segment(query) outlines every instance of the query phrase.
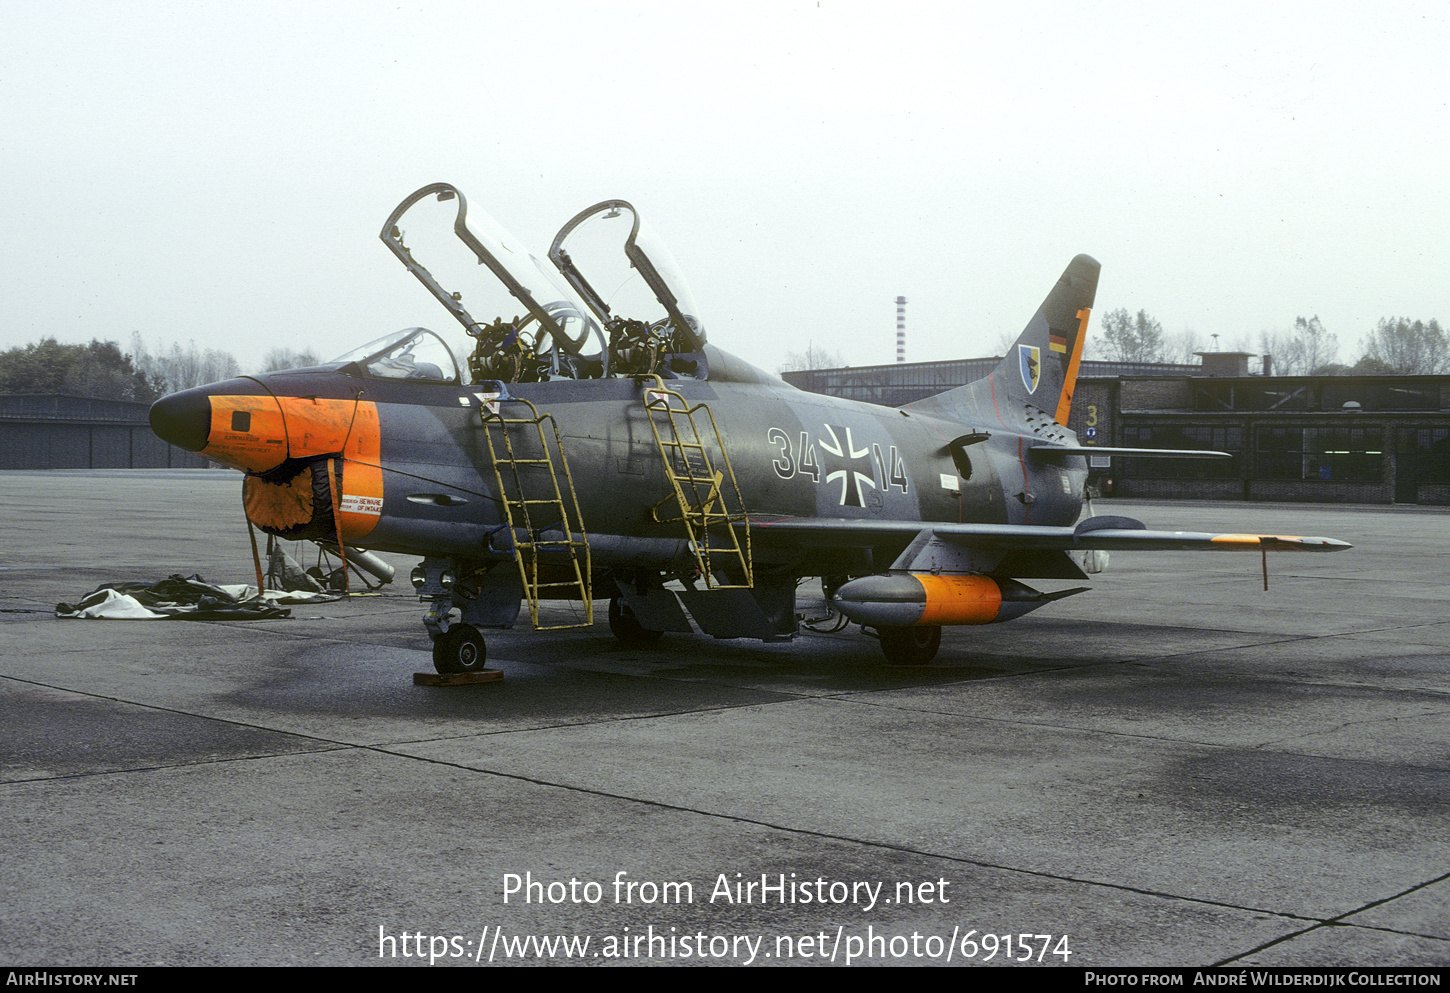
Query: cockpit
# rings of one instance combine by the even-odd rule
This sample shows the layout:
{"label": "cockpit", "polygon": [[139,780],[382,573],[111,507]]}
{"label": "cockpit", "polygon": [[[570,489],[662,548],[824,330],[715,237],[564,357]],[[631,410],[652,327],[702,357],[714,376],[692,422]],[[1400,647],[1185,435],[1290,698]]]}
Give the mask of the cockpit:
{"label": "cockpit", "polygon": [[456,361],[451,350],[440,335],[426,328],[414,327],[383,336],[337,357],[328,364],[340,366],[356,365],[361,372],[374,378],[457,384],[462,382]]}
{"label": "cockpit", "polygon": [[416,327],[373,341],[338,358],[339,363],[356,363],[368,376],[458,384],[488,381],[519,383],[657,375],[669,379],[709,377],[706,337],[692,297],[669,250],[643,226],[633,206],[617,199],[595,205],[572,218],[556,236],[548,253],[552,267],[522,248],[521,243],[484,212],[469,213],[464,196],[450,184],[433,184],[410,195],[390,215],[380,236],[386,245],[462,326],[471,343],[454,351],[440,333]]}

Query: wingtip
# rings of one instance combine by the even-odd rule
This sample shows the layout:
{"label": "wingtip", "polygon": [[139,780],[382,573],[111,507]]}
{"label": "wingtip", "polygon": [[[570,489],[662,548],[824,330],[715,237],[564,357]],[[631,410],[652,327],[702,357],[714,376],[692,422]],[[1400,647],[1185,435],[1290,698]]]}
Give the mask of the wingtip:
{"label": "wingtip", "polygon": [[1292,535],[1268,535],[1237,533],[1215,535],[1210,540],[1212,545],[1233,549],[1254,549],[1264,547],[1274,550],[1327,552],[1344,550],[1353,547],[1350,543],[1338,539]]}
{"label": "wingtip", "polygon": [[1350,543],[1337,539],[1325,537],[1291,536],[1275,536],[1274,541],[1302,550],[1315,551],[1339,551],[1353,547]]}
{"label": "wingtip", "polygon": [[1352,544],[1338,539],[1323,537],[1298,537],[1287,539],[1281,537],[1279,541],[1288,541],[1306,550],[1323,551],[1339,551],[1352,548]]}

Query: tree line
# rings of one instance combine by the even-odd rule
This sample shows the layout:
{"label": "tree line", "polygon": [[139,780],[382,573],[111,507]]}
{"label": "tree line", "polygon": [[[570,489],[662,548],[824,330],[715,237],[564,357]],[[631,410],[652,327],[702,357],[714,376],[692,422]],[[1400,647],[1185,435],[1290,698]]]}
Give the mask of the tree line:
{"label": "tree line", "polygon": [[[235,377],[243,371],[235,357],[224,349],[198,347],[194,341],[153,350],[136,334],[127,353],[115,342],[96,339],[85,345],[60,344],[52,337],[0,352],[0,393],[55,393],[150,403],[166,394]],[[1326,329],[1318,317],[1297,317],[1290,328],[1259,333],[1257,353],[1272,356],[1274,375],[1450,375],[1450,334],[1436,320],[1383,317],[1361,343],[1361,355],[1351,366],[1340,362],[1338,337]],[[1188,330],[1171,335],[1164,332],[1160,321],[1140,309],[1135,315],[1122,307],[1102,315],[1101,335],[1087,344],[1090,357],[1122,362],[1193,364],[1197,352],[1208,350],[1201,334]],[[317,365],[320,359],[311,351],[276,347],[265,354],[260,372]],[[845,364],[838,353],[812,347],[802,354],[792,353],[781,369],[841,367]],[[1229,351],[1254,351],[1242,336],[1231,343]]]}
{"label": "tree line", "polygon": [[[86,345],[59,344],[53,337],[0,352],[0,393],[55,393],[96,398],[152,402],[167,394],[239,376],[243,368],[232,354],[222,349],[198,347],[194,341],[152,351],[137,334],[125,353],[117,342],[94,339]],[[266,353],[259,373],[318,364],[319,360],[312,351],[277,348]]]}
{"label": "tree line", "polygon": [[[1256,341],[1242,334],[1225,343],[1226,350],[1272,356],[1272,374],[1286,376],[1325,375],[1450,375],[1450,333],[1434,319],[1428,321],[1399,317],[1382,318],[1361,343],[1360,356],[1352,365],[1340,362],[1338,337],[1326,329],[1317,315],[1307,318],[1299,315],[1290,328],[1261,331]],[[1123,307],[1102,315],[1101,334],[1090,336],[1083,357],[1128,363],[1197,365],[1198,353],[1218,349],[1218,342],[1192,330],[1167,334],[1158,320],[1143,310],[1132,313]],[[804,352],[789,352],[779,372],[846,367],[842,354],[812,345]],[[997,345],[1003,355],[1017,338],[1004,332]]]}
{"label": "tree line", "polygon": [[[1402,317],[1383,317],[1361,343],[1361,356],[1351,365],[1339,362],[1339,338],[1325,328],[1318,316],[1296,318],[1291,329],[1261,331],[1256,353],[1272,357],[1272,372],[1277,375],[1450,375],[1450,334],[1434,319],[1427,321]],[[1161,323],[1141,309],[1135,315],[1122,308],[1103,314],[1101,336],[1097,344],[1098,356],[1111,361],[1192,363],[1196,353],[1208,350],[1199,334],[1188,330],[1173,336],[1165,335]],[[1232,351],[1255,351],[1242,337],[1229,346]]]}

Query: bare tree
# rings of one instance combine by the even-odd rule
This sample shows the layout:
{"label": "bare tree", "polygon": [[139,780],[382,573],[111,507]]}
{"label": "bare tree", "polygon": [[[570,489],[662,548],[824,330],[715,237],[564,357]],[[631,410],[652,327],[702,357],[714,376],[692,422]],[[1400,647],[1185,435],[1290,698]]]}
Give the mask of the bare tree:
{"label": "bare tree", "polygon": [[840,368],[846,365],[839,353],[812,344],[808,344],[805,353],[788,352],[786,359],[778,368],[779,372]]}
{"label": "bare tree", "polygon": [[1280,331],[1263,331],[1260,335],[1260,352],[1273,358],[1273,371],[1280,376],[1314,375],[1337,361],[1338,338],[1325,329],[1317,316],[1309,318],[1296,317],[1292,330]]}
{"label": "bare tree", "polygon": [[239,362],[228,352],[221,349],[200,350],[194,341],[189,341],[185,348],[178,342],[174,342],[164,354],[151,352],[137,332],[132,339],[133,361],[137,369],[161,386],[164,392],[174,392],[235,377],[240,371]]}
{"label": "bare tree", "polygon": [[1307,320],[1301,316],[1295,318],[1295,328],[1304,362],[1305,374],[1310,375],[1318,374],[1322,368],[1337,363],[1339,346],[1337,336],[1329,332],[1324,328],[1317,315]]}
{"label": "bare tree", "polygon": [[265,355],[263,361],[263,372],[267,372],[308,367],[318,365],[321,360],[310,349],[299,351],[284,347],[270,349]]}
{"label": "bare tree", "polygon": [[1193,365],[1199,362],[1198,353],[1205,350],[1200,333],[1190,327],[1166,336],[1162,348],[1162,361],[1182,365]]}
{"label": "bare tree", "polygon": [[1102,322],[1105,350],[1109,360],[1123,362],[1157,362],[1162,360],[1164,343],[1161,323],[1142,310],[1131,316],[1126,309],[1121,308],[1104,314]]}
{"label": "bare tree", "polygon": [[1403,318],[1383,318],[1365,340],[1365,354],[1359,365],[1366,368],[1382,368],[1393,374],[1408,375],[1437,375],[1450,371],[1450,337],[1434,318],[1428,322]]}

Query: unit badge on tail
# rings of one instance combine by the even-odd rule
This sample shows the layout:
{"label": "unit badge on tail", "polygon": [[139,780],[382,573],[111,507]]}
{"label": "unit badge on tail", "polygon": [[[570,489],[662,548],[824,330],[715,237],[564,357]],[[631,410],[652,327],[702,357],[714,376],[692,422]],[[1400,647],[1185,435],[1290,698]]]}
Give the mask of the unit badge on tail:
{"label": "unit badge on tail", "polygon": [[1040,347],[1031,345],[1018,344],[1021,378],[1029,394],[1034,393],[1040,379]]}

